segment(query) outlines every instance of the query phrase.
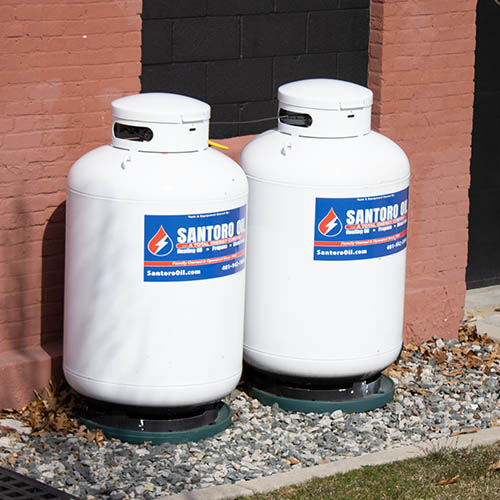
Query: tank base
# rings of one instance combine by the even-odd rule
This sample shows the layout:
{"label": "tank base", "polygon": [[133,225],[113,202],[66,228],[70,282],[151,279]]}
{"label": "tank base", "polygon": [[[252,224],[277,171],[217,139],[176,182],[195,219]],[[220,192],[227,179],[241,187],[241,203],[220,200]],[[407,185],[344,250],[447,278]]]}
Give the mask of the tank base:
{"label": "tank base", "polygon": [[166,442],[176,444],[197,441],[213,436],[223,431],[231,424],[232,414],[230,407],[226,403],[218,402],[203,406],[183,408],[153,408],[118,405],[93,400],[83,399],[77,413],[80,422],[91,429],[101,429],[106,437],[137,444],[147,442],[154,444],[161,444]]}
{"label": "tank base", "polygon": [[248,393],[266,405],[278,404],[281,409],[292,411],[323,413],[330,413],[337,410],[341,410],[345,413],[359,413],[382,407],[393,399],[394,391],[394,383],[390,378],[382,374],[378,374],[367,379],[354,381],[339,381],[324,379],[320,380],[295,378],[291,380],[260,370],[250,368],[246,374],[246,381],[248,388]]}

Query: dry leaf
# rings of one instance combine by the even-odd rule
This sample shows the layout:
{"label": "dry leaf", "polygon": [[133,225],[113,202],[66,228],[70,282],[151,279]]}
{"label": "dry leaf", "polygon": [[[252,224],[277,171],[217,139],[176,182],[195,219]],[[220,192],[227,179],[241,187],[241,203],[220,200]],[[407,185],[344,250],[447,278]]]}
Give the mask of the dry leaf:
{"label": "dry leaf", "polygon": [[391,378],[396,378],[400,376],[400,371],[399,371],[392,369],[385,369],[383,373]]}
{"label": "dry leaf", "polygon": [[497,427],[498,425],[498,418],[495,414],[493,421],[491,425],[491,427]]}
{"label": "dry leaf", "polygon": [[449,372],[442,372],[443,375],[448,377],[465,376],[465,372],[461,370],[456,370],[456,369]]}
{"label": "dry leaf", "polygon": [[300,464],[301,462],[294,457],[290,457],[283,459],[288,462],[292,465]]}
{"label": "dry leaf", "polygon": [[472,368],[477,368],[481,366],[481,361],[478,362],[478,361],[473,360],[473,361],[465,363],[465,367],[468,371],[469,370]]}
{"label": "dry leaf", "polygon": [[416,393],[426,397],[430,395],[431,394],[423,389],[416,387],[401,386],[401,388],[406,390],[409,392]]}
{"label": "dry leaf", "polygon": [[435,359],[436,363],[440,364],[445,362],[447,359],[447,353],[444,352],[437,349],[434,349],[432,352],[432,358]]}
{"label": "dry leaf", "polygon": [[460,475],[456,475],[455,477],[449,478],[448,479],[444,477],[440,479],[440,481],[436,484],[441,485],[447,485],[452,484],[457,482],[460,477]]}
{"label": "dry leaf", "polygon": [[426,354],[429,350],[428,346],[422,345],[420,345],[419,348],[419,350],[422,355]]}
{"label": "dry leaf", "polygon": [[500,461],[497,462],[492,464],[488,467],[488,471],[500,471]]}
{"label": "dry leaf", "polygon": [[412,351],[412,352],[420,350],[418,349],[420,348],[416,345],[412,344],[407,344],[405,347],[406,350],[408,351]]}
{"label": "dry leaf", "polygon": [[44,430],[66,433],[76,433],[78,428],[78,421],[73,412],[76,402],[74,394],[66,383],[61,383],[57,388],[51,381],[48,387],[40,392],[34,391],[35,400],[24,407],[20,410],[4,409],[0,409],[0,416],[10,416],[16,418],[26,425],[31,426],[33,431],[32,435],[36,436]]}
{"label": "dry leaf", "polygon": [[465,342],[471,344],[478,343],[482,345],[488,345],[496,342],[493,339],[489,338],[487,334],[480,335],[477,331],[477,326],[463,325],[459,328],[459,333],[458,337],[461,342]]}
{"label": "dry leaf", "polygon": [[426,397],[430,395],[430,393],[420,388],[416,388],[412,391],[415,392],[416,392],[421,395]]}
{"label": "dry leaf", "polygon": [[466,429],[453,432],[451,435],[454,436],[465,434],[474,433],[478,431],[479,429],[476,427],[474,427],[470,429]]}
{"label": "dry leaf", "polygon": [[102,430],[98,429],[90,429],[92,430],[88,430],[87,436],[87,440],[89,443],[94,441],[99,445],[101,446],[101,441],[105,440],[105,436]]}
{"label": "dry leaf", "polygon": [[480,358],[476,355],[472,349],[470,349],[466,354],[466,358],[470,360],[477,360],[481,361],[481,358]]}

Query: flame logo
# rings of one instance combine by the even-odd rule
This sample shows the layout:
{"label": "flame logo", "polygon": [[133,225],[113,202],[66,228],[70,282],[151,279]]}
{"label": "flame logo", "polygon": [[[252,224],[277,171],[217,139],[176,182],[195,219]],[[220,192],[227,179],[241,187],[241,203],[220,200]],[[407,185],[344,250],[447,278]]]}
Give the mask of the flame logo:
{"label": "flame logo", "polygon": [[322,219],[318,225],[318,229],[321,234],[328,237],[333,237],[338,235],[342,231],[343,227],[341,220],[337,216],[331,207],[330,210],[326,216]]}
{"label": "flame logo", "polygon": [[162,225],[160,227],[154,236],[150,240],[147,246],[150,253],[156,256],[165,256],[172,252],[174,246],[171,238],[166,232]]}

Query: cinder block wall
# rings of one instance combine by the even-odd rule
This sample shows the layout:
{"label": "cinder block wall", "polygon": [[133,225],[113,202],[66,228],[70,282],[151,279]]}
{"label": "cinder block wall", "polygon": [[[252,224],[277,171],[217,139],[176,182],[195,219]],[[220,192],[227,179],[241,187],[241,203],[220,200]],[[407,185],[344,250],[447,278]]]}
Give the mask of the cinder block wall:
{"label": "cinder block wall", "polygon": [[299,79],[322,77],[343,79],[366,85],[367,75],[369,23],[369,0],[195,0],[188,2],[144,0],[143,15],[143,56],[142,91],[178,92],[207,102],[212,106],[211,137],[216,138],[239,136],[261,132],[275,125],[272,121],[257,123],[236,123],[276,116],[277,109],[276,92],[281,84]]}
{"label": "cinder block wall", "polygon": [[114,98],[140,91],[141,0],[108,0],[60,2],[52,0],[41,2],[3,0],[0,15],[0,29],[2,36],[0,91],[0,338],[0,407],[20,406],[33,398],[33,388],[41,389],[60,368],[62,328],[64,261],[64,208],[66,175],[73,161],[87,151],[108,141],[110,132],[110,103]]}
{"label": "cinder block wall", "polygon": [[476,0],[420,0],[416,2],[396,0],[372,0],[368,85],[375,93],[373,127],[397,142],[408,154],[412,170],[410,196],[406,307],[406,341],[422,340],[434,335],[453,337],[462,318],[465,293],[465,270],[467,262],[468,219],[469,201],[468,197],[474,88],[474,64]]}

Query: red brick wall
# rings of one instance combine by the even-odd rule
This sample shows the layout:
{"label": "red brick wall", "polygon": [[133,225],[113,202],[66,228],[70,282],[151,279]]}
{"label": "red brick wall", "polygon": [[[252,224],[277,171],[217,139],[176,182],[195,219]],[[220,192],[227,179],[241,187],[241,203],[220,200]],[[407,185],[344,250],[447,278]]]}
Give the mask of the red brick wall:
{"label": "red brick wall", "polygon": [[405,341],[423,340],[433,335],[448,337],[456,336],[457,327],[463,316],[467,256],[468,196],[474,81],[475,17],[476,0],[372,0],[369,69],[368,85],[375,93],[373,128],[397,142],[408,154],[412,170],[410,196]]}
{"label": "red brick wall", "polygon": [[41,389],[58,369],[61,349],[64,263],[64,220],[65,178],[72,163],[86,151],[109,141],[110,103],[114,98],[140,91],[141,0],[77,0],[70,2],[53,1],[3,0],[0,12],[0,31],[2,40],[0,88],[0,296],[0,407],[21,405],[31,399],[33,388]]}
{"label": "red brick wall", "polygon": [[[77,0],[73,2],[4,0],[0,14],[2,43],[0,87],[0,349],[0,407],[24,405],[32,396],[32,388],[40,389],[59,368],[61,351],[64,253],[64,188],[66,175],[73,161],[86,151],[109,141],[110,102],[117,97],[140,91],[141,0]],[[475,20],[475,0],[372,0],[369,75],[369,86],[375,93],[373,127],[399,143],[409,155],[412,171],[405,341],[421,340],[433,335],[454,336],[463,311],[466,260],[469,166],[472,121]],[[236,158],[249,136],[227,141],[233,145],[230,155]]]}

